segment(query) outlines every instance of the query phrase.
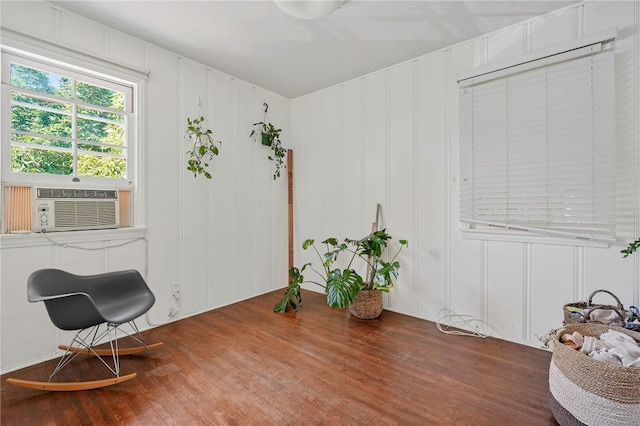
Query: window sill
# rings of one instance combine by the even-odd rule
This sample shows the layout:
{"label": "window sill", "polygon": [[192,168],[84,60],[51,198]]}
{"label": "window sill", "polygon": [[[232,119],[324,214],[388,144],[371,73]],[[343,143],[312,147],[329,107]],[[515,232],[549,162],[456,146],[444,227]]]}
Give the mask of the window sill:
{"label": "window sill", "polygon": [[59,245],[106,241],[129,240],[143,239],[146,235],[147,227],[132,227],[126,228],[100,230],[74,231],[51,232],[43,236],[39,233],[15,234],[4,234],[0,235],[0,249],[19,248],[51,245],[52,244],[61,244]]}
{"label": "window sill", "polygon": [[536,234],[524,231],[508,230],[467,229],[460,229],[463,239],[495,241],[527,243],[570,246],[585,247],[606,248],[611,247],[609,243],[602,241],[595,241],[586,239],[572,238],[566,238],[555,236]]}

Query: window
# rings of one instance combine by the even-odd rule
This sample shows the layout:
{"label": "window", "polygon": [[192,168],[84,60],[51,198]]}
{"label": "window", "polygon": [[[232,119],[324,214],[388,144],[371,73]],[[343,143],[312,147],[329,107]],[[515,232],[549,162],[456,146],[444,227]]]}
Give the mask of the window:
{"label": "window", "polygon": [[463,77],[460,81],[460,220],[465,226],[462,233],[467,237],[482,230],[483,239],[491,239],[491,233],[508,233],[533,236],[551,236],[594,241],[613,241],[615,231],[615,143],[614,54],[610,36],[599,41],[576,47],[536,58],[527,57],[523,62]]}
{"label": "window", "polygon": [[[138,120],[137,109],[142,105],[134,98],[144,81],[143,73],[53,46],[36,46],[33,53],[12,46],[2,45],[2,134],[0,164],[3,208],[0,233],[12,233],[119,228],[135,226],[134,215],[134,201],[141,198],[132,191],[137,188],[135,160]],[[67,200],[40,197],[43,189],[74,195]],[[111,200],[97,200],[106,192],[117,195]],[[43,57],[51,49],[56,60]],[[11,41],[23,45],[20,38]],[[78,194],[88,194],[83,199]]]}
{"label": "window", "polygon": [[31,174],[24,179],[41,180],[42,176],[65,176],[67,182],[77,182],[89,178],[107,181],[127,181],[129,173],[129,145],[130,135],[128,125],[133,109],[133,86],[24,57],[7,54],[3,54],[3,82],[9,92],[8,98],[10,114],[10,166],[5,163],[11,176],[3,175],[5,179],[16,180],[16,174]]}

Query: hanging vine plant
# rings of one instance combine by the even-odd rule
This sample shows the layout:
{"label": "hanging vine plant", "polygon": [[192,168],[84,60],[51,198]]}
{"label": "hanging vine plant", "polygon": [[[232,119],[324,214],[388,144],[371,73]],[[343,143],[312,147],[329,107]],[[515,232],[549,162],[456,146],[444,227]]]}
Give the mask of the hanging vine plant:
{"label": "hanging vine plant", "polygon": [[287,150],[283,148],[280,139],[280,133],[282,129],[277,128],[269,121],[268,114],[268,104],[264,103],[263,104],[265,108],[263,121],[259,122],[253,124],[254,128],[249,135],[256,140],[259,134],[261,139],[261,144],[271,148],[272,154],[268,156],[269,160],[275,161],[275,169],[273,177],[274,180],[281,176],[281,169],[287,168],[284,160]]}
{"label": "hanging vine plant", "polygon": [[208,170],[209,162],[215,156],[219,155],[219,146],[223,142],[214,140],[212,136],[212,130],[204,127],[205,118],[202,116],[195,119],[187,118],[187,127],[185,139],[189,144],[193,148],[187,151],[188,160],[187,165],[187,170],[193,172],[195,178],[199,174],[203,174],[208,179],[213,178]]}
{"label": "hanging vine plant", "polygon": [[640,238],[639,238],[633,242],[629,243],[629,244],[626,249],[621,250],[622,255],[623,253],[623,258],[625,258],[637,251],[640,247]]}

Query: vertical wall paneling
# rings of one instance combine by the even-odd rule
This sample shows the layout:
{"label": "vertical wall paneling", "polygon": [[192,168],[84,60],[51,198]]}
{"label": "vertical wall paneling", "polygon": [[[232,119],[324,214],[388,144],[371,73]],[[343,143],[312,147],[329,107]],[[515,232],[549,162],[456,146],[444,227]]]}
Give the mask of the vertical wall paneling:
{"label": "vertical wall paneling", "polygon": [[[420,200],[419,191],[419,175],[418,171],[420,166],[419,159],[419,140],[420,136],[419,131],[419,98],[420,86],[419,71],[420,69],[419,60],[412,61],[412,76],[413,92],[411,97],[412,107],[412,159],[413,177],[412,175],[413,195],[412,212],[414,220],[414,225],[411,235],[411,241],[417,242],[420,228],[419,209]],[[412,270],[415,305],[415,309],[414,316],[420,316],[421,307],[420,290],[420,275],[419,250],[411,250],[413,267]],[[415,248],[420,247],[416,243]]]}
{"label": "vertical wall paneling", "polygon": [[446,72],[448,56],[446,51],[438,54],[428,56],[418,60],[416,65],[415,118],[416,137],[415,141],[416,149],[415,158],[416,229],[415,238],[409,241],[409,250],[416,255],[417,272],[416,273],[419,317],[425,317],[447,306],[448,282],[447,254],[448,228],[442,224],[447,221],[447,198],[449,181],[448,177],[447,128],[448,103],[446,94],[449,89],[440,83]]}
{"label": "vertical wall paneling", "polygon": [[[146,227],[146,239],[117,247],[123,240],[93,240],[76,244],[86,250],[49,244],[24,247],[8,244],[0,235],[1,287],[0,308],[1,322],[13,326],[0,328],[2,373],[57,356],[57,344],[68,344],[69,334],[52,326],[42,305],[27,303],[25,283],[31,271],[45,267],[57,267],[81,274],[91,274],[109,270],[134,268],[142,271],[156,298],[156,304],[138,325],[143,329],[172,321],[168,314],[175,301],[171,292],[171,283],[181,283],[181,310],[175,320],[253,296],[257,293],[286,286],[286,185],[283,180],[274,184],[266,150],[253,143],[248,137],[254,118],[253,85],[242,81],[121,32],[44,2],[9,2],[2,5],[1,27],[61,46],[52,54],[77,58],[85,54],[125,67],[150,70],[137,93],[143,113],[138,117],[139,135],[143,138],[135,153],[137,179],[135,191],[141,202],[135,204],[135,227]],[[220,155],[211,160],[212,180],[196,177],[186,170],[186,119],[204,115],[217,140],[223,140]],[[290,100],[256,87],[256,96],[269,102],[275,113],[269,115],[283,130],[289,144],[292,140]],[[260,232],[255,233],[259,219],[264,217],[267,223],[260,223]],[[101,71],[111,68],[99,61]],[[258,176],[258,166],[265,167]]]}
{"label": "vertical wall paneling", "polygon": [[528,23],[523,24],[523,31],[522,38],[523,36],[522,52],[525,53],[531,52],[532,40],[532,23],[530,22],[526,22]]}
{"label": "vertical wall paneling", "polygon": [[534,20],[530,22],[531,34],[531,47],[530,51],[538,50],[551,45],[569,41],[575,38],[574,31],[574,8],[566,8],[550,14],[543,19]]}
{"label": "vertical wall paneling", "polygon": [[531,266],[532,252],[532,244],[527,243],[523,245],[523,276],[522,278],[523,282],[522,320],[521,340],[528,341],[531,339],[531,335],[532,299],[532,270]]}
{"label": "vertical wall paneling", "polygon": [[341,186],[343,193],[342,205],[343,209],[342,218],[342,233],[351,238],[356,238],[363,233],[363,189],[364,183],[363,172],[364,168],[362,160],[364,153],[363,126],[364,121],[363,117],[365,106],[362,101],[363,91],[363,79],[356,79],[341,86],[342,122],[342,130],[341,137],[342,147],[341,151],[343,168]]}
{"label": "vertical wall paneling", "polygon": [[[325,226],[322,233],[322,238],[331,237],[341,238],[345,236],[343,222],[343,184],[344,166],[341,147],[343,127],[342,122],[342,86],[338,85],[325,90],[322,98],[322,111],[323,123],[322,127],[318,132],[318,141],[323,147],[324,160],[323,173],[323,204],[321,212]],[[358,238],[358,236],[349,235],[350,238]]]}
{"label": "vertical wall paneling", "polygon": [[521,341],[526,317],[526,308],[522,308],[526,303],[526,291],[525,258],[524,243],[487,242],[486,261],[488,278],[485,289],[488,308],[486,320],[492,327],[495,337],[517,342]]}
{"label": "vertical wall paneling", "polygon": [[371,224],[374,220],[376,204],[380,202],[383,206],[382,213],[382,223],[385,224],[387,209],[391,208],[386,204],[387,171],[386,161],[387,149],[387,110],[388,106],[387,87],[387,72],[383,71],[367,77],[365,81],[365,102],[366,108],[364,141],[364,163],[365,181],[364,191],[365,205],[363,213],[365,218],[364,224],[365,228],[363,233],[370,231]]}
{"label": "vertical wall paneling", "polygon": [[62,38],[62,10],[52,7],[50,10],[51,14],[51,35],[56,38]]}
{"label": "vertical wall paneling", "polygon": [[[20,15],[24,12],[24,5],[17,2],[2,2],[2,27],[11,28],[23,33],[48,40],[56,36],[59,38],[59,34],[55,35],[58,27],[55,22],[56,17],[54,15],[57,11],[49,3],[43,2],[32,3],[29,12],[32,19],[21,19]],[[39,23],[39,25],[33,25],[33,21]]]}
{"label": "vertical wall paneling", "polygon": [[391,194],[391,177],[390,173],[391,163],[391,96],[391,70],[389,69],[384,70],[385,84],[385,99],[384,128],[385,132],[384,139],[384,173],[385,179],[384,196],[382,202],[382,204],[386,209],[381,211],[381,223],[385,224],[389,223],[392,216],[393,207],[391,204],[390,192]]}
{"label": "vertical wall paneling", "polygon": [[[284,169],[280,178],[274,181],[270,178],[272,172],[268,174],[267,180],[270,186],[272,218],[271,229],[272,234],[267,253],[271,254],[272,263],[270,289],[282,288],[288,285],[288,269],[289,255],[288,230],[289,226],[288,219],[288,189],[287,170]],[[291,112],[289,100],[269,94],[274,109],[270,117],[282,128],[281,139],[283,147],[288,149],[292,147],[292,132],[290,124]],[[270,171],[273,170],[273,162],[269,160]]]}
{"label": "vertical wall paneling", "polygon": [[489,322],[490,312],[490,303],[489,299],[490,295],[489,286],[490,281],[489,272],[489,241],[481,241],[480,246],[480,274],[479,297],[480,304],[479,307],[480,317],[484,322]]}
{"label": "vertical wall paneling", "polygon": [[255,116],[255,105],[252,85],[237,80],[235,86],[235,97],[234,142],[233,146],[234,152],[234,196],[234,239],[236,243],[234,247],[234,299],[241,300],[251,296],[254,290],[254,271],[253,266],[255,258],[254,248],[255,244],[254,209],[255,201],[253,197],[257,194],[254,189],[254,157],[257,148],[249,138],[250,128]]}
{"label": "vertical wall paneling", "polygon": [[[383,219],[394,236],[416,236],[411,255],[405,258],[398,286],[392,290],[387,301],[387,308],[434,320],[441,308],[448,307],[460,314],[471,315],[489,322],[497,337],[538,347],[537,337],[562,324],[562,304],[586,298],[593,289],[608,288],[621,295],[627,305],[638,299],[638,258],[622,260],[618,251],[638,233],[639,202],[638,161],[638,2],[607,2],[595,1],[578,4],[416,59],[413,67],[410,61],[292,100],[292,127],[308,131],[310,126],[333,132],[332,119],[320,110],[338,89],[342,90],[343,122],[342,134],[344,162],[342,176],[353,176],[357,171],[348,159],[356,158],[358,136],[362,138],[360,169],[362,175],[361,226],[368,227],[375,202],[384,201]],[[619,28],[616,43],[616,72],[618,168],[618,242],[608,249],[467,240],[462,239],[458,230],[459,147],[457,74],[475,67],[550,46],[612,27]],[[306,140],[296,144],[298,158],[304,158],[305,174],[297,174],[303,186],[320,192],[330,190],[318,183],[325,175],[320,167],[331,158]],[[315,226],[316,205],[296,203],[299,232],[309,235]],[[341,214],[344,225],[338,219],[339,214],[325,215],[323,229],[340,228],[353,220],[345,200]],[[358,113],[362,117],[360,133],[357,129],[358,122],[352,120]]]}
{"label": "vertical wall paneling", "polygon": [[[532,307],[531,266],[531,244],[527,243],[523,245],[523,286],[522,309],[522,322],[521,339],[528,342],[531,338],[531,313]],[[523,25],[523,53],[531,52],[533,43],[532,38],[532,22],[528,22]]]}
{"label": "vertical wall paneling", "polygon": [[366,164],[367,152],[366,147],[368,146],[367,131],[367,116],[369,110],[367,106],[367,78],[363,76],[360,80],[361,84],[360,98],[361,108],[361,130],[362,146],[360,159],[362,164],[361,171],[361,177],[362,187],[360,188],[362,193],[361,200],[361,220],[360,224],[361,232],[364,236],[368,229],[368,222],[366,217],[367,203],[367,199],[365,196],[367,185],[367,171]]}
{"label": "vertical wall paneling", "polygon": [[[449,186],[450,264],[450,309],[459,314],[471,315],[479,318],[483,316],[482,310],[483,298],[481,291],[483,271],[482,266],[482,245],[479,241],[463,240],[458,231],[459,224],[458,217],[458,192],[459,184],[456,182]],[[460,178],[458,173],[459,167],[458,161],[459,155],[458,142],[459,138],[458,123],[458,89],[455,76],[460,72],[482,64],[485,50],[483,41],[479,39],[455,47],[450,50],[449,73],[443,82],[448,88],[447,96],[449,97],[450,111],[449,167],[451,171],[451,175]]]}
{"label": "vertical wall paneling", "polygon": [[[442,209],[444,229],[444,233],[442,241],[444,246],[442,259],[443,271],[443,282],[444,294],[442,307],[447,308],[451,307],[451,264],[452,219],[451,206],[452,208],[451,196],[453,189],[454,171],[458,168],[452,168],[451,141],[452,105],[450,96],[448,96],[450,89],[445,83],[443,85],[445,93],[440,96],[444,104],[444,115],[443,119],[444,125],[442,142],[443,148],[443,153],[442,158],[445,170],[442,188],[444,195]],[[444,50],[444,64],[441,75],[442,81],[446,82],[449,75],[451,75],[451,49]]]}
{"label": "vertical wall paneling", "polygon": [[491,63],[523,54],[523,49],[525,40],[524,35],[525,25],[516,25],[491,34],[486,37],[486,53],[487,63]]}
{"label": "vertical wall paneling", "polygon": [[532,336],[542,336],[553,328],[559,327],[563,320],[562,306],[566,303],[581,300],[574,288],[574,279],[575,275],[573,257],[574,248],[567,246],[543,245],[531,245],[531,287],[532,291],[531,298],[531,322]]}
{"label": "vertical wall paneling", "polygon": [[574,274],[573,278],[574,290],[573,300],[586,300],[586,297],[584,285],[584,247],[574,247],[573,252]]}
{"label": "vertical wall paneling", "polygon": [[[156,303],[149,313],[152,323],[162,323],[168,319],[168,312],[174,301],[170,291],[170,284],[181,280],[181,223],[180,216],[182,201],[181,193],[186,146],[183,136],[182,113],[180,98],[180,59],[171,53],[151,46],[148,51],[148,68],[154,70],[154,75],[146,83],[146,99],[144,124],[145,146],[145,162],[142,166],[139,174],[144,176],[144,191],[146,217],[136,217],[136,223],[147,225],[148,251],[148,260],[146,280],[156,297]],[[166,99],[175,99],[173,103],[168,106]]]}
{"label": "vertical wall paneling", "polygon": [[95,22],[71,12],[61,9],[58,30],[57,41],[65,44],[75,50],[82,52],[91,54],[97,57],[104,58],[108,57],[104,49],[106,43],[105,38],[104,25],[95,25]]}
{"label": "vertical wall paneling", "polygon": [[[206,306],[212,306],[214,299],[214,263],[214,248],[215,244],[214,239],[214,232],[215,220],[213,212],[214,208],[214,185],[208,185],[207,201],[208,223],[209,232],[207,236],[208,240],[207,243],[209,255],[207,265],[207,275],[208,279],[207,286],[207,302]],[[217,94],[214,89],[214,84],[213,69],[206,68],[207,86],[207,111],[209,111],[209,120],[214,140],[220,140],[217,131],[217,122],[215,118],[214,100]],[[216,172],[219,165],[220,161],[216,161],[213,166],[212,171],[212,180],[217,174]],[[223,148],[219,144],[219,149]]]}
{"label": "vertical wall paneling", "polygon": [[107,28],[103,28],[102,31],[102,49],[103,53],[105,56],[109,56],[110,50],[110,30]]}
{"label": "vertical wall paneling", "polygon": [[[386,160],[387,160],[386,199],[387,220],[384,224],[396,241],[401,238],[415,241],[416,226],[415,211],[416,198],[415,187],[415,127],[415,105],[416,79],[414,62],[407,62],[388,71],[388,130]],[[416,315],[418,311],[415,267],[417,246],[410,245],[407,249],[402,251],[398,258],[402,265],[397,284],[389,293],[389,308]],[[397,242],[391,246],[390,254],[394,253],[398,246]]]}
{"label": "vertical wall paneling", "polygon": [[[254,199],[253,214],[254,239],[252,248],[254,257],[253,270],[254,277],[253,281],[254,285],[253,294],[259,294],[271,289],[272,269],[272,246],[274,242],[272,208],[273,197],[257,196],[261,194],[271,194],[274,185],[273,172],[275,163],[267,158],[273,152],[270,148],[262,145],[259,138],[254,141],[248,137],[251,129],[247,128],[246,133],[239,143],[246,143],[251,146],[253,153],[253,187],[256,195]],[[268,104],[269,120],[278,128],[282,128],[275,117],[275,112],[278,106],[273,103],[267,93],[253,87],[253,114],[252,123],[263,121],[264,117],[264,102]],[[280,182],[287,177],[284,169],[285,175],[280,177]]]}
{"label": "vertical wall paneling", "polygon": [[584,31],[584,6],[580,5],[574,9],[573,24],[573,33],[574,39],[584,36],[585,32]]}
{"label": "vertical wall paneling", "polygon": [[[303,147],[304,154],[302,167],[304,168],[303,179],[297,180],[297,185],[304,193],[303,198],[296,205],[302,207],[294,215],[304,221],[299,225],[304,225],[300,232],[301,242],[308,238],[313,238],[317,241],[321,241],[330,236],[326,234],[324,211],[326,189],[323,184],[326,169],[325,164],[332,159],[325,159],[323,139],[324,133],[323,129],[324,125],[324,103],[321,95],[311,95],[305,104],[305,111],[303,127],[304,131],[300,146]],[[302,265],[312,261],[316,261],[315,254],[312,250],[302,250],[297,264]],[[299,166],[294,172],[298,176]],[[333,235],[334,230],[329,229]],[[312,289],[318,289],[312,285]]]}
{"label": "vertical wall paneling", "polygon": [[212,176],[211,193],[211,256],[209,261],[211,283],[210,306],[214,307],[229,304],[234,300],[234,257],[236,242],[234,238],[235,221],[234,216],[234,191],[235,183],[234,178],[235,146],[234,131],[235,125],[228,125],[235,122],[235,112],[236,108],[234,94],[235,79],[216,71],[211,71],[212,87],[212,118],[214,137],[223,142],[220,146],[220,154],[216,160]]}
{"label": "vertical wall paneling", "polygon": [[28,361],[46,359],[56,347],[54,339],[56,329],[51,324],[45,308],[42,304],[28,303],[27,298],[26,284],[29,274],[36,269],[54,267],[52,249],[49,245],[25,248],[18,248],[2,251],[2,268],[0,272],[0,279],[2,283],[0,299],[2,305],[1,352],[2,366],[22,366]]}

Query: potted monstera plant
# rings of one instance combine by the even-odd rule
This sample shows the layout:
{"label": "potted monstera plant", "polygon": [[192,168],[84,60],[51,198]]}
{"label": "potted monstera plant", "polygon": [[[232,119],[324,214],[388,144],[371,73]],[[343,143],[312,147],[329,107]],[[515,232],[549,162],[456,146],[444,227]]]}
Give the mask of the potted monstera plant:
{"label": "potted monstera plant", "polygon": [[[400,264],[397,258],[402,249],[408,245],[407,240],[398,240],[399,245],[389,260],[384,260],[393,238],[384,229],[375,231],[359,240],[329,238],[323,241],[324,253],[319,250],[314,239],[308,239],[302,244],[303,249],[313,249],[318,257],[318,264],[308,263],[299,268],[293,267],[289,270],[290,284],[284,296],[274,307],[274,311],[284,313],[290,307],[296,311],[302,303],[300,285],[304,283],[312,283],[324,288],[329,306],[335,308],[349,308],[352,314],[358,318],[367,319],[377,318],[382,311],[382,293],[389,291],[399,273]],[[306,279],[303,274],[307,269],[312,276]],[[339,268],[339,259],[343,259],[344,269]]]}

